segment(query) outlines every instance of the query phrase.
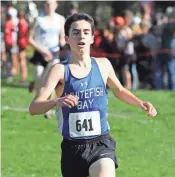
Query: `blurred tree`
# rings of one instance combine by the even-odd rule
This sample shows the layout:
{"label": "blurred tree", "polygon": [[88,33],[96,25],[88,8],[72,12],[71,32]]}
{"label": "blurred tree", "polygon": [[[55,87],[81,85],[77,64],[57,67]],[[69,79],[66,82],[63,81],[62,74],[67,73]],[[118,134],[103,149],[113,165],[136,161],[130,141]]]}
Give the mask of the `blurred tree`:
{"label": "blurred tree", "polygon": [[175,1],[155,1],[155,5],[159,8],[160,8],[164,11],[168,6],[174,6],[175,8]]}
{"label": "blurred tree", "polygon": [[[96,27],[101,28],[106,28],[107,25],[110,18],[113,16],[121,15],[123,10],[129,9],[130,10],[135,14],[135,13],[140,11],[141,1],[58,1],[58,7],[56,11],[57,12],[66,17],[72,13],[77,11],[79,12],[83,12],[88,13],[92,16],[93,16],[97,24]],[[175,2],[165,1],[155,1],[157,7],[172,5],[175,4]],[[22,7],[25,8],[26,4],[27,6],[27,1],[20,1],[18,0],[16,5],[14,6],[18,9]],[[39,11],[42,12],[43,10],[43,1],[32,1],[35,2]]]}
{"label": "blurred tree", "polygon": [[112,8],[110,4],[106,2],[103,3],[105,4],[99,4],[96,10],[95,18],[97,25],[98,28],[103,29],[107,28],[109,20],[110,18],[111,20],[112,12]]}
{"label": "blurred tree", "polygon": [[114,16],[118,16],[119,14],[119,17],[122,13],[122,11],[127,9],[133,11],[131,12],[135,13],[140,10],[140,1],[115,1],[111,2],[111,3],[113,10],[113,14]]}
{"label": "blurred tree", "polygon": [[106,2],[104,1],[92,1],[88,2],[84,1],[85,2],[80,1],[79,4],[79,12],[84,12],[89,14],[95,19],[96,27],[99,28],[103,29],[107,27],[108,22],[112,15],[112,12],[111,1]]}

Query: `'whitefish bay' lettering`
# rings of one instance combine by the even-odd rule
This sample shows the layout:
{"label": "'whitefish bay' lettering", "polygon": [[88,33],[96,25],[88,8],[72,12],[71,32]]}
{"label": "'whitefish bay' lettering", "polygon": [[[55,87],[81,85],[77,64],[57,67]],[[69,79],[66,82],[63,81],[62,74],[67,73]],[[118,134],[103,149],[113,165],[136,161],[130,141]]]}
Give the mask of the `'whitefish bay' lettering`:
{"label": "'whitefish bay' lettering", "polygon": [[[83,91],[68,93],[70,94],[75,96],[75,95],[79,97],[78,105],[77,106],[78,110],[92,108],[93,102],[95,97],[103,96],[104,95],[104,91],[103,87],[95,87],[97,88],[93,88],[82,90]],[[64,94],[67,95],[67,93]]]}

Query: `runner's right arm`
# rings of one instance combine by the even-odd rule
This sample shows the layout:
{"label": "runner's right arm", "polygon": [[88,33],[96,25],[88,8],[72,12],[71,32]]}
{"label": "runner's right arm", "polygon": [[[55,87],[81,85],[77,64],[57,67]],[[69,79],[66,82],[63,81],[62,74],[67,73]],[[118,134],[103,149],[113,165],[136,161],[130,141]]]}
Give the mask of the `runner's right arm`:
{"label": "runner's right arm", "polygon": [[49,97],[56,87],[59,81],[61,81],[62,82],[64,78],[64,66],[61,64],[55,64],[51,69],[48,75],[48,77],[44,84],[41,88],[39,92],[34,99],[31,104],[29,108],[29,111],[31,115],[42,114],[57,106],[66,106],[71,108],[72,107],[78,104],[78,98],[74,96],[68,95],[64,97],[55,99],[56,100],[48,100]]}

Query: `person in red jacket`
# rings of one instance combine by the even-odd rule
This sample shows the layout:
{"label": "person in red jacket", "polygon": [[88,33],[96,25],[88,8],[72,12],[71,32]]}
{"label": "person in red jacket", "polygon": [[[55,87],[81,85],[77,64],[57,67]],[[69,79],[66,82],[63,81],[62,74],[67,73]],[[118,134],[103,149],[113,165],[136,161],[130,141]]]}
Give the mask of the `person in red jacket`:
{"label": "person in red jacket", "polygon": [[21,84],[24,84],[24,86],[27,82],[28,70],[27,65],[26,54],[25,50],[28,44],[28,23],[25,17],[24,11],[22,10],[20,10],[18,14],[18,21],[19,19],[18,26],[18,37],[17,42],[19,49],[19,57],[20,63],[21,79]]}
{"label": "person in red jacket", "polygon": [[4,27],[5,31],[4,34],[4,38],[6,49],[11,49],[13,45],[13,39],[12,34],[15,28],[15,25],[13,23],[12,18],[10,14],[7,14],[7,20],[5,22]]}
{"label": "person in red jacket", "polygon": [[15,28],[12,33],[13,45],[10,52],[11,52],[12,69],[12,75],[15,75],[19,73],[19,63],[18,54],[19,50],[18,52],[17,39],[17,35],[18,27],[17,29],[18,21],[17,15],[18,11],[16,8],[14,8],[12,1],[8,1],[7,4],[6,12],[11,16],[13,24],[15,27]]}
{"label": "person in red jacket", "polygon": [[12,57],[11,50],[14,45],[13,34],[14,29],[15,31],[15,26],[12,20],[12,16],[8,13],[7,12],[6,19],[6,20],[4,24],[4,39],[5,45],[7,56],[7,61],[6,59],[5,63],[7,70],[7,80],[11,81],[12,79]]}

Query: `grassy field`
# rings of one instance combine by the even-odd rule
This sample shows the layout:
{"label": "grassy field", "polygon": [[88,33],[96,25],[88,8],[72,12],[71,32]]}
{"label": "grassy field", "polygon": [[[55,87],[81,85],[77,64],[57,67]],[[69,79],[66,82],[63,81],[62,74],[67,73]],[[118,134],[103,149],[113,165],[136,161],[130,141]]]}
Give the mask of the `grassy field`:
{"label": "grassy field", "polygon": [[[117,148],[116,152],[119,163],[119,167],[117,171],[117,177],[175,177],[175,93],[159,91],[136,91],[135,94],[145,100],[148,100],[154,104],[158,111],[158,115],[155,120],[148,118],[143,111],[135,107],[123,103],[114,98],[110,91],[109,93],[109,123],[111,126],[111,134],[117,142]],[[26,88],[22,88],[15,82],[10,85],[2,83],[1,94],[1,99],[2,107],[1,112],[2,134],[2,177],[61,177],[60,162],[60,144],[62,137],[57,132],[56,118],[54,116],[52,120],[45,120],[42,116],[30,116],[27,109],[34,95],[29,93]]]}

